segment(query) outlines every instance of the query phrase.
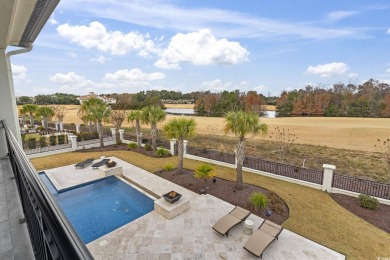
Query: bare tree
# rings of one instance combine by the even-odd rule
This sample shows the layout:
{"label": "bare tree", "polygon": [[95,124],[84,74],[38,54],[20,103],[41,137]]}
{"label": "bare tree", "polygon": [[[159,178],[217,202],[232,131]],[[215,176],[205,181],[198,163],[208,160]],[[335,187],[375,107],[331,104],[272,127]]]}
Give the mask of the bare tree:
{"label": "bare tree", "polygon": [[55,119],[56,118],[58,122],[63,122],[65,116],[67,112],[67,110],[65,106],[51,106],[51,107],[54,111],[55,115]]}
{"label": "bare tree", "polygon": [[280,154],[279,158],[282,162],[286,160],[286,155],[289,151],[292,145],[298,138],[295,134],[291,133],[289,129],[286,129],[277,127],[273,130],[275,131],[270,134],[270,139],[274,139],[277,143],[279,149],[278,152]]}
{"label": "bare tree", "polygon": [[110,121],[114,126],[116,130],[116,142],[117,144],[121,143],[120,137],[119,134],[119,129],[120,129],[125,118],[127,118],[127,111],[124,109],[120,109],[122,110],[112,110],[111,112]]}
{"label": "bare tree", "polygon": [[382,141],[379,139],[377,139],[377,145],[373,145],[376,147],[378,147],[382,155],[384,160],[386,163],[388,170],[389,180],[390,178],[390,140],[389,138],[386,140]]}

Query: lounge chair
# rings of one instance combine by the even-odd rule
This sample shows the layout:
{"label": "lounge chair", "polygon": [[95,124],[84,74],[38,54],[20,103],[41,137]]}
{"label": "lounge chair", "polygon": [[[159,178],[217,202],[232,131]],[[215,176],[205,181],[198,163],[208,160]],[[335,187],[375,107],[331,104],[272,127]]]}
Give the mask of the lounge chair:
{"label": "lounge chair", "polygon": [[250,211],[249,211],[238,206],[236,206],[231,212],[224,216],[215,223],[212,228],[217,232],[221,234],[221,235],[225,235],[228,236],[228,234],[229,230],[243,221],[251,214]]}
{"label": "lounge chair", "polygon": [[109,161],[111,160],[109,159],[102,159],[102,160],[98,162],[93,164],[91,167],[94,169],[96,169],[103,165],[104,165]]}
{"label": "lounge chair", "polygon": [[95,159],[90,158],[88,159],[87,159],[84,161],[80,162],[76,164],[75,165],[76,169],[79,168],[83,168],[88,165],[92,163],[94,160]]}
{"label": "lounge chair", "polygon": [[283,231],[283,227],[272,222],[267,220],[266,220],[260,225],[259,229],[255,230],[253,234],[248,240],[244,246],[244,249],[256,256],[261,258],[264,251],[275,239],[278,239],[279,234]]}

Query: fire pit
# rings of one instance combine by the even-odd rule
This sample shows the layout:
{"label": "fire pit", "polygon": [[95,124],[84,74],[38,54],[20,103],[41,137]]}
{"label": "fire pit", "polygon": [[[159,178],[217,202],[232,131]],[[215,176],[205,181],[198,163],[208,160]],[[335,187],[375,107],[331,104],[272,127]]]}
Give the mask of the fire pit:
{"label": "fire pit", "polygon": [[114,167],[117,163],[114,161],[111,160],[107,162],[106,165],[109,169],[110,168]]}
{"label": "fire pit", "polygon": [[164,199],[168,202],[172,204],[173,203],[177,201],[181,198],[182,195],[174,191],[170,191],[172,192],[169,192],[165,194],[163,194]]}

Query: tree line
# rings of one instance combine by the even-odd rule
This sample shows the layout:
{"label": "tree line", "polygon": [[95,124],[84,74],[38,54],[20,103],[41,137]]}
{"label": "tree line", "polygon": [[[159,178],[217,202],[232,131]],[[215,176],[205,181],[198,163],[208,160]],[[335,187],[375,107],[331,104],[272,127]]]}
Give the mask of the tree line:
{"label": "tree line", "polygon": [[283,92],[277,102],[277,110],[278,116],[314,116],[337,117],[390,117],[390,88],[389,84],[384,83],[371,79],[361,84],[354,84],[350,83],[346,85],[342,83],[335,84],[329,88],[307,86],[303,89],[288,91]]}
{"label": "tree line", "polygon": [[40,94],[33,97],[25,96],[20,96],[17,100],[17,105],[33,104],[42,105],[46,105],[61,104],[65,105],[70,104],[79,105],[80,103],[77,95],[62,93],[54,93],[56,94],[44,95]]}

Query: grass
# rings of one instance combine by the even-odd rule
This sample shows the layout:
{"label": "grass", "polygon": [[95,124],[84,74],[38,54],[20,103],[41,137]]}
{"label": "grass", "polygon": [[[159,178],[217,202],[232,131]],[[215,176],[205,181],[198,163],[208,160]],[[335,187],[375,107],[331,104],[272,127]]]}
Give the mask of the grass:
{"label": "grass", "polygon": [[[282,225],[286,228],[301,235],[341,253],[352,259],[376,259],[379,257],[390,257],[390,235],[354,215],[333,201],[327,193],[306,187],[250,173],[244,172],[244,182],[260,186],[277,193],[288,204],[290,211],[290,218]],[[161,169],[168,164],[177,165],[177,157],[163,158],[152,158],[130,151],[113,151],[107,152],[65,153],[47,157],[32,159],[33,164],[37,170],[42,170],[72,164],[92,157],[97,158],[102,155],[107,156],[115,156],[150,172],[154,172]],[[215,172],[218,177],[230,180],[235,180],[235,170],[215,165]],[[202,162],[185,159],[185,168],[195,170]]]}

